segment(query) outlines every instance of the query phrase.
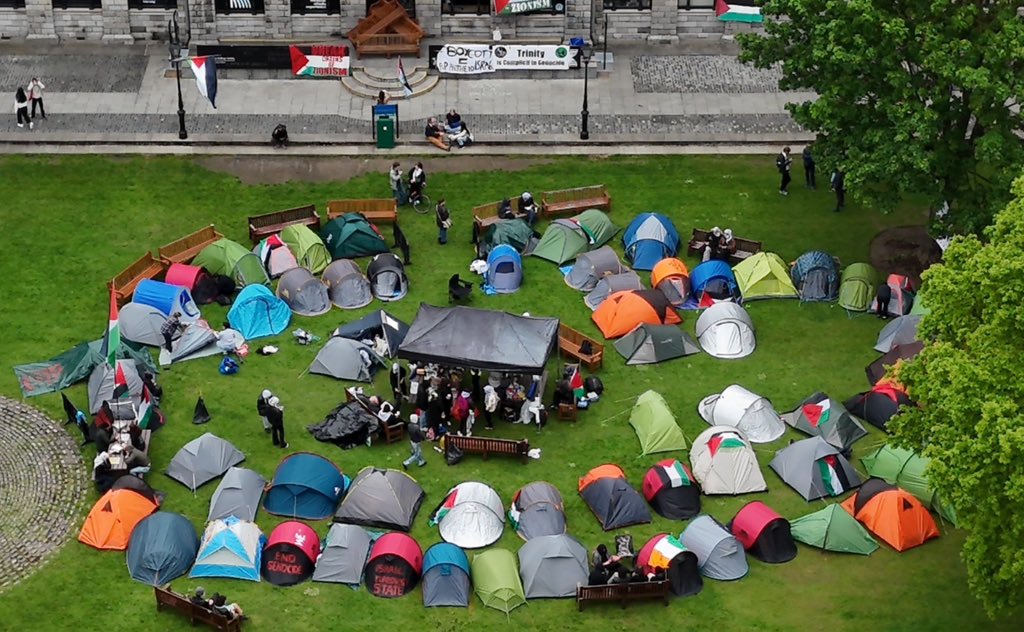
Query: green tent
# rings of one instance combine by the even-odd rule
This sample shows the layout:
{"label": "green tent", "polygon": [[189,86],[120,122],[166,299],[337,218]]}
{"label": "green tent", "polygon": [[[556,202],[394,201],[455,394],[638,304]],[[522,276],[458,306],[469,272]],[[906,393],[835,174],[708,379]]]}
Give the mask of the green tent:
{"label": "green tent", "polygon": [[868,310],[875,296],[877,288],[882,279],[878,271],[872,266],[866,263],[855,263],[846,267],[842,273],[838,301],[839,305],[850,311],[858,311],[862,312]]}
{"label": "green tent", "polygon": [[953,506],[943,503],[931,485],[925,471],[931,459],[922,457],[911,451],[886,444],[860,460],[870,476],[879,478],[908,492],[916,498],[955,526],[958,522]]}
{"label": "green tent", "polygon": [[589,209],[578,215],[573,218],[583,229],[589,237],[591,242],[588,250],[594,250],[608,243],[614,236],[618,232],[619,228],[613,224],[607,214],[600,210],[596,209]]}
{"label": "green tent", "polygon": [[321,230],[321,237],[328,251],[333,259],[348,259],[379,254],[389,252],[386,242],[376,229],[363,215],[356,213],[347,213],[327,223]]}
{"label": "green tent", "polygon": [[280,232],[280,238],[287,246],[299,265],[307,269],[312,273],[317,275],[324,271],[331,262],[331,257],[325,245],[315,233],[305,225],[290,225]]}
{"label": "green tent", "polygon": [[922,295],[919,293],[914,296],[914,298],[909,315],[918,315],[923,316],[929,314],[930,310],[922,299]]}
{"label": "green tent", "polygon": [[643,455],[661,452],[686,450],[686,441],[671,411],[662,396],[651,389],[639,396],[632,410],[629,421],[633,427],[640,441]]}
{"label": "green tent", "polygon": [[485,606],[497,609],[507,614],[517,607],[526,604],[525,594],[517,568],[516,556],[506,549],[494,548],[474,556],[471,565],[471,578],[475,591]]}
{"label": "green tent", "polygon": [[[78,382],[89,378],[95,367],[107,361],[103,351],[103,338],[90,342],[84,342],[46,361],[16,366],[14,370],[23,395],[29,397],[60,391]],[[156,374],[158,370],[148,349],[143,346],[127,340],[122,340],[117,355],[118,359],[134,360],[138,368]]]}
{"label": "green tent", "polygon": [[776,253],[758,252],[735,266],[733,272],[744,301],[773,298],[799,298],[798,293],[792,282],[789,270],[784,261]]}
{"label": "green tent", "polygon": [[584,231],[576,222],[566,219],[557,219],[552,221],[532,253],[533,255],[560,265],[575,258],[579,254],[587,251],[589,243],[588,235]]}
{"label": "green tent", "polygon": [[481,240],[481,252],[485,255],[498,245],[506,244],[511,246],[520,253],[525,253],[533,238],[534,232],[527,222],[521,219],[513,219],[509,220],[501,220],[489,226],[484,233]]}
{"label": "green tent", "polygon": [[204,248],[193,260],[192,265],[203,268],[209,273],[232,277],[239,286],[254,284],[270,285],[270,280],[265,269],[258,256],[238,243],[228,239],[223,238]]}
{"label": "green tent", "polygon": [[831,504],[823,509],[790,521],[790,529],[793,539],[808,545],[828,551],[866,555],[871,554],[880,547],[866,529],[851,515],[838,504]]}

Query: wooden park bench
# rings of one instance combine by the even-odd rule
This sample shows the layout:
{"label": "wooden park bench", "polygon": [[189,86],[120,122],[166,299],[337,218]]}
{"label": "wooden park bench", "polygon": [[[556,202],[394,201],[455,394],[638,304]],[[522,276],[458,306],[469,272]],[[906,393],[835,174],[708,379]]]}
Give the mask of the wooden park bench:
{"label": "wooden park bench", "polygon": [[[604,344],[560,322],[558,335],[560,354],[570,357],[578,361],[592,371],[599,369],[603,365]],[[589,341],[592,351],[588,355],[581,352],[582,343]]]}
{"label": "wooden park bench", "polygon": [[[494,202],[474,207],[473,209],[474,225],[474,236],[482,235],[488,227],[500,221],[498,214],[502,201]],[[516,209],[516,200],[512,199],[511,201],[514,218],[519,219],[524,219],[527,217],[525,213],[519,213]]]}
{"label": "wooden park bench", "polygon": [[[736,252],[730,256],[730,264],[734,265],[761,251],[763,247],[762,242],[733,236],[737,246]],[[695,256],[701,256],[707,244],[710,231],[694,228],[688,247],[688,254]]]}
{"label": "wooden park bench", "polygon": [[[400,422],[389,425],[383,423],[379,423],[380,433],[386,444],[392,444],[401,441],[405,435],[405,428],[404,424]],[[352,387],[345,390],[346,398],[346,402],[355,402],[369,414],[377,418],[377,412],[372,409],[369,404],[366,396],[357,395]]]}
{"label": "wooden park bench", "polygon": [[348,213],[361,213],[371,224],[398,224],[398,217],[397,202],[392,198],[385,199],[358,199],[336,200],[327,202],[328,219],[332,220]]}
{"label": "wooden park bench", "polygon": [[629,601],[651,600],[660,599],[667,606],[669,602],[669,581],[665,581],[609,584],[577,587],[576,601],[578,606],[578,611],[582,611],[586,603],[601,602],[618,602],[623,609]]}
{"label": "wooden park bench", "polygon": [[242,620],[238,618],[230,619],[219,613],[191,602],[187,596],[176,593],[171,590],[169,585],[163,588],[158,586],[154,587],[157,610],[162,611],[165,607],[180,612],[186,616],[193,627],[200,623],[214,629],[226,632],[237,632],[241,630]]}
{"label": "wooden park bench", "polygon": [[486,460],[489,454],[496,454],[516,456],[527,462],[529,449],[529,441],[525,439],[519,441],[506,439],[474,436],[469,438],[450,433],[444,436],[445,455],[456,449],[466,453],[480,453]]}
{"label": "wooden park bench", "polygon": [[605,185],[590,186],[545,192],[541,193],[541,210],[543,215],[549,218],[570,215],[575,215],[585,210],[596,208],[611,213],[611,200]]}
{"label": "wooden park bench", "polygon": [[320,218],[314,205],[308,205],[299,207],[248,217],[249,238],[254,244],[267,237],[278,233],[288,226],[297,224],[307,226],[316,233],[320,228]]}
{"label": "wooden park bench", "polygon": [[218,232],[212,224],[159,248],[158,253],[161,261],[168,267],[173,263],[188,263],[206,247],[223,238],[222,234]]}
{"label": "wooden park bench", "polygon": [[146,252],[144,255],[120,272],[107,284],[110,291],[114,293],[117,304],[121,306],[130,301],[138,284],[143,280],[155,278],[166,270],[166,265],[156,258],[150,252]]}

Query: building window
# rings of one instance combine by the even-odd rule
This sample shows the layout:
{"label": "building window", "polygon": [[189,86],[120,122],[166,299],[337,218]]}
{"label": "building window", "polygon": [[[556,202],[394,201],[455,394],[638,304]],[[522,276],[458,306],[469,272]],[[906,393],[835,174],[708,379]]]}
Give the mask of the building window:
{"label": "building window", "polygon": [[[415,18],[416,14],[415,0],[399,0],[399,4],[404,8],[410,17]],[[370,13],[372,6],[380,0],[366,0],[366,16]]]}
{"label": "building window", "polygon": [[142,10],[172,10],[177,9],[178,4],[177,0],[128,0],[128,5],[129,9]]}
{"label": "building window", "polygon": [[612,11],[619,10],[631,10],[646,11],[651,9],[651,4],[652,0],[603,0],[603,6],[604,10]]}
{"label": "building window", "polygon": [[484,15],[490,13],[491,0],[444,0],[443,7],[444,12],[450,15],[463,14]]}
{"label": "building window", "polygon": [[103,6],[101,0],[53,0],[52,5],[54,9],[99,9]]}
{"label": "building window", "polygon": [[291,0],[291,11],[292,15],[305,15],[324,14],[335,15],[340,14],[340,0]]}
{"label": "building window", "polygon": [[216,13],[221,14],[248,14],[255,15],[264,13],[264,0],[215,0]]}
{"label": "building window", "polygon": [[678,9],[682,10],[705,9],[713,9],[715,5],[715,0],[678,0]]}
{"label": "building window", "polygon": [[21,9],[25,8],[25,0],[0,0],[0,8],[17,9]]}

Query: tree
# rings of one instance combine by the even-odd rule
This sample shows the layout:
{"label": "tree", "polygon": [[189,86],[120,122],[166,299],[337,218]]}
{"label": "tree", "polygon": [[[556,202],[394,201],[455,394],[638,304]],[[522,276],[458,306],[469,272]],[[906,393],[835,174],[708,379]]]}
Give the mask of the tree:
{"label": "tree", "polygon": [[1024,604],[1024,455],[1024,283],[1024,176],[1012,187],[1015,199],[995,217],[995,224],[987,230],[988,244],[973,236],[954,239],[944,255],[944,262],[926,270],[921,296],[930,310],[919,326],[919,339],[930,341],[921,353],[899,369],[899,378],[919,407],[902,410],[888,425],[898,443],[932,458],[928,476],[941,497],[951,502],[967,535],[963,552],[971,588],[991,615],[1010,612]]}
{"label": "tree", "polygon": [[1024,20],[1017,16],[1020,0],[767,0],[761,10],[766,16],[766,35],[741,35],[742,60],[764,69],[781,63],[780,89],[814,91],[819,98],[787,106],[796,122],[817,134],[815,149],[819,162],[828,168],[842,166],[851,195],[884,211],[892,208],[907,194],[924,194],[935,212],[947,203],[951,212],[932,217],[946,225],[941,228],[958,232],[976,232],[988,225],[994,212],[1007,202],[1006,193],[1024,162],[1020,133],[1024,128],[1019,107],[1024,101]]}

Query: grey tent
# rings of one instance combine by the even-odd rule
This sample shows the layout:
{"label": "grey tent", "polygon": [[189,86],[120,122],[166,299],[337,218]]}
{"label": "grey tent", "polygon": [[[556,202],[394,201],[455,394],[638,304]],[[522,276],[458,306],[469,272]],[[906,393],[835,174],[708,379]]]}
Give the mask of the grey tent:
{"label": "grey tent", "polygon": [[327,342],[314,359],[309,368],[310,373],[326,375],[339,379],[352,381],[371,382],[378,368],[384,365],[383,361],[371,348],[360,342],[346,338],[332,337]]}
{"label": "grey tent", "polygon": [[356,586],[360,583],[363,569],[372,544],[370,535],[361,527],[347,524],[332,524],[322,544],[322,551],[316,562],[316,567],[312,576],[313,581],[340,583]]}
{"label": "grey tent", "polygon": [[588,584],[588,564],[586,548],[571,536],[564,534],[541,536],[527,541],[518,551],[520,573],[526,598],[562,598],[575,596],[577,586]]}
{"label": "grey tent", "polygon": [[627,268],[620,261],[616,252],[610,246],[603,246],[596,250],[579,255],[570,271],[564,278],[567,285],[578,290],[588,292],[594,289],[602,277],[623,273]]}
{"label": "grey tent", "polygon": [[164,585],[187,573],[195,561],[199,546],[199,539],[191,522],[182,514],[159,511],[146,517],[132,529],[126,553],[126,561],[131,577],[137,581],[155,586]]}
{"label": "grey tent", "polygon": [[356,309],[368,305],[373,299],[373,295],[369,281],[355,262],[349,259],[340,259],[331,263],[323,273],[322,278],[323,283],[328,289],[329,297],[333,304],[343,309]]}
{"label": "grey tent", "polygon": [[367,268],[367,276],[371,285],[373,296],[385,302],[396,301],[405,297],[408,292],[408,279],[405,273],[403,264],[400,258],[392,253],[388,252],[376,255],[371,261]]}
{"label": "grey tent", "polygon": [[[113,398],[116,369],[110,367],[103,361],[95,367],[89,377],[88,388],[90,414],[96,414],[102,406],[103,402]],[[128,389],[127,394],[133,404],[137,407],[141,400],[143,385],[140,373],[141,368],[134,360],[117,360],[117,365],[123,372]]]}
{"label": "grey tent", "polygon": [[314,316],[326,313],[332,307],[327,287],[306,268],[296,267],[288,270],[282,274],[277,286],[276,295],[285,301],[293,313],[305,316]]}
{"label": "grey tent", "polygon": [[836,259],[827,253],[820,251],[809,251],[800,256],[794,263],[791,269],[792,280],[799,292],[801,301],[833,301],[838,298],[840,277]]}
{"label": "grey tent", "polygon": [[880,332],[874,349],[882,353],[886,353],[896,346],[915,342],[917,338],[917,331],[922,315],[913,314],[898,317],[886,324]]}
{"label": "grey tent", "polygon": [[334,521],[344,523],[408,532],[425,497],[423,489],[413,478],[401,471],[366,467],[361,470],[353,481],[344,499],[334,515]]}
{"label": "grey tent", "polygon": [[626,365],[632,365],[656,363],[701,352],[699,345],[690,335],[677,326],[642,323],[632,331],[613,343],[615,348],[626,360]]}
{"label": "grey tent", "polygon": [[159,361],[161,366],[223,353],[217,344],[219,336],[203,321],[197,321],[187,325],[179,337],[173,341],[171,352],[161,347]]}
{"label": "grey tent", "polygon": [[518,535],[525,540],[547,535],[559,535],[566,532],[566,519],[562,496],[556,488],[548,482],[538,481],[523,486],[514,496],[509,512],[509,518]]}
{"label": "grey tent", "polygon": [[842,403],[821,392],[816,392],[804,400],[793,411],[779,415],[786,424],[810,436],[819,436],[841,451],[846,451],[853,443],[867,435],[867,431],[849,412]]}
{"label": "grey tent", "polygon": [[584,303],[592,310],[596,310],[601,303],[612,294],[619,291],[638,290],[644,289],[640,278],[632,269],[627,269],[623,272],[602,277],[584,299]]}
{"label": "grey tent", "polygon": [[383,310],[378,310],[356,321],[338,327],[331,335],[359,341],[372,345],[375,338],[379,337],[383,339],[387,351],[386,355],[390,358],[394,358],[409,329],[409,325]]}
{"label": "grey tent", "polygon": [[463,550],[450,543],[443,542],[432,545],[423,556],[422,583],[424,607],[468,607],[471,591],[470,570],[468,558]]}
{"label": "grey tent", "polygon": [[266,481],[261,475],[247,468],[232,467],[226,473],[212,496],[207,521],[211,521],[234,516],[245,521],[253,522],[260,504]]}
{"label": "grey tent", "polygon": [[151,346],[160,346],[165,342],[160,330],[167,319],[165,314],[155,307],[138,303],[131,302],[120,308],[118,316],[119,331],[122,339]]}
{"label": "grey tent", "polygon": [[791,444],[777,452],[770,465],[782,480],[808,501],[838,496],[859,486],[862,482],[856,471],[839,450],[820,437],[812,437]]}
{"label": "grey tent", "polygon": [[681,534],[680,540],[684,547],[697,555],[700,571],[703,576],[713,579],[727,581],[739,579],[745,576],[749,569],[744,550],[739,541],[711,516],[702,515],[695,518]]}
{"label": "grey tent", "polygon": [[166,472],[169,477],[180,482],[193,491],[205,483],[225,473],[232,467],[242,462],[245,458],[243,454],[229,442],[210,433],[206,433],[191,441],[181,448],[169,463]]}
{"label": "grey tent", "polygon": [[720,302],[712,305],[698,317],[696,325],[696,335],[703,350],[716,358],[732,359],[746,357],[755,351],[756,343],[754,325],[746,309],[734,303],[728,302]]}

